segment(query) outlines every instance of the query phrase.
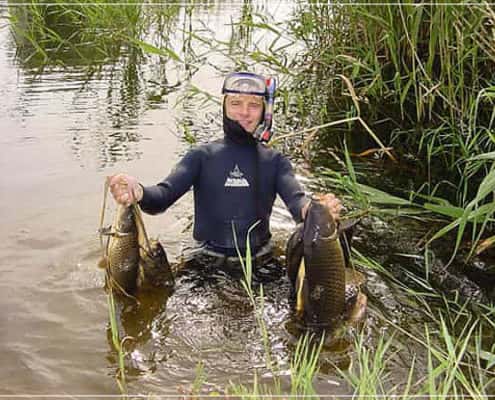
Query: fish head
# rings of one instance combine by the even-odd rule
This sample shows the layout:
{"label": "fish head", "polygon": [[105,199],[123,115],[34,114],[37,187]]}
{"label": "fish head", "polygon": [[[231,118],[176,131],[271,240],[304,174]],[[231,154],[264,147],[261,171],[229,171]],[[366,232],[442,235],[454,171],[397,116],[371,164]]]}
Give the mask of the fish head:
{"label": "fish head", "polygon": [[172,286],[174,282],[173,274],[164,249],[158,240],[150,239],[150,249],[140,248],[140,269],[138,286],[143,288],[150,287],[157,287]]}
{"label": "fish head", "polygon": [[163,247],[158,240],[150,239],[150,247],[151,247],[149,251],[141,251],[141,258],[144,263],[151,268],[155,268],[164,264],[168,264],[167,256]]}
{"label": "fish head", "polygon": [[338,238],[338,233],[337,224],[330,211],[326,205],[320,199],[312,199],[306,214],[304,222],[304,242],[305,246],[309,245],[319,240],[332,240]]}
{"label": "fish head", "polygon": [[136,226],[135,219],[133,211],[132,206],[119,205],[117,209],[113,226],[115,230],[121,233],[128,233],[132,232],[136,230]]}

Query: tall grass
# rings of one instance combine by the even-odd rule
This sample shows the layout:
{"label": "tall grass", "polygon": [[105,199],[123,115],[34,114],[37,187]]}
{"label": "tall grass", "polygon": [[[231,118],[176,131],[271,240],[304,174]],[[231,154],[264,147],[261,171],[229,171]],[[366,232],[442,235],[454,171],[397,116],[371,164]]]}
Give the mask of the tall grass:
{"label": "tall grass", "polygon": [[[379,396],[390,397],[398,395],[408,398],[419,396],[446,399],[451,397],[462,398],[482,399],[493,393],[495,386],[495,372],[492,367],[495,363],[495,342],[492,334],[494,326],[490,316],[495,312],[494,306],[481,306],[484,310],[479,310],[477,305],[467,302],[461,303],[456,297],[448,299],[433,289],[428,282],[416,277],[416,289],[410,285],[406,286],[378,263],[356,252],[356,264],[373,269],[392,287],[404,292],[409,307],[422,315],[421,323],[408,322],[398,323],[395,318],[386,317],[379,309],[371,308],[369,312],[383,328],[373,345],[368,344],[369,340],[362,332],[355,339],[356,357],[348,371],[339,371],[354,389],[354,394],[360,396]],[[396,373],[398,367],[408,372],[401,374]]]}
{"label": "tall grass", "polygon": [[[427,165],[427,173],[419,186],[412,188],[417,197],[426,197],[430,209],[455,220],[446,230],[458,227],[457,250],[467,222],[474,223],[473,242],[478,241],[487,230],[493,230],[493,195],[481,188],[490,186],[493,167],[495,115],[495,79],[493,73],[495,66],[495,8],[487,3],[473,4],[421,3],[409,1],[378,6],[369,0],[350,5],[313,2],[302,5],[292,20],[292,33],[305,47],[299,66],[304,72],[294,78],[294,96],[301,96],[307,101],[303,102],[301,112],[312,116],[311,126],[334,120],[359,115],[378,133],[386,146],[393,146],[396,153],[401,157],[407,156]],[[354,123],[348,129],[352,138],[365,133],[365,129]],[[334,129],[326,129],[327,136],[344,132]],[[352,84],[352,90],[340,77],[345,76]]]}
{"label": "tall grass", "polygon": [[112,286],[109,286],[107,297],[108,302],[108,306],[111,336],[112,340],[112,344],[114,348],[117,353],[118,359],[118,371],[116,377],[116,381],[120,391],[122,395],[126,398],[127,392],[127,388],[125,370],[125,354],[124,343],[127,338],[121,338],[119,332],[117,316],[115,304],[115,298],[113,294]]}
{"label": "tall grass", "polygon": [[276,373],[272,359],[269,337],[267,328],[263,318],[264,312],[264,296],[263,285],[259,285],[259,296],[255,296],[254,290],[252,286],[253,272],[253,263],[250,240],[249,238],[252,231],[258,225],[258,221],[250,227],[247,233],[245,252],[246,250],[245,257],[241,254],[237,241],[237,236],[233,222],[232,223],[232,228],[234,241],[243,272],[245,278],[240,282],[248,296],[254,311],[255,317],[262,336],[266,359],[266,364],[269,369]]}
{"label": "tall grass", "polygon": [[[493,305],[489,306],[460,301],[457,297],[447,298],[432,287],[427,280],[412,276],[408,285],[397,279],[393,273],[376,261],[354,251],[353,259],[358,267],[375,270],[392,289],[402,292],[401,303],[406,308],[403,315],[388,315],[371,303],[368,312],[375,323],[371,329],[377,331],[370,333],[369,329],[356,331],[351,362],[347,369],[336,368],[339,374],[349,385],[352,395],[356,397],[391,398],[398,396],[405,399],[418,397],[447,399],[453,396],[457,398],[483,399],[495,391],[495,343],[493,336],[495,309]],[[291,395],[318,396],[312,381],[317,373],[323,341],[315,346],[306,334],[298,342],[291,364]],[[277,385],[272,386],[262,385],[255,374],[253,386],[234,385],[230,386],[230,393],[241,398],[261,398],[268,395],[283,395]],[[245,279],[251,279],[251,257],[246,255],[245,266]],[[250,283],[246,281],[243,286],[251,299],[254,295]],[[407,308],[420,315],[419,319],[408,319]]]}
{"label": "tall grass", "polygon": [[[62,0],[55,0],[48,3],[35,0],[31,0],[28,4],[24,2],[18,6],[15,1],[9,4],[9,16],[12,35],[16,44],[17,56],[20,64],[30,68],[85,66],[93,69],[102,64],[112,62],[134,49],[139,49],[144,36],[153,31],[156,37],[152,39],[168,50],[168,36],[173,28],[175,19],[181,7],[172,4],[162,5],[154,5],[125,0],[115,4],[102,0],[88,2],[77,0],[70,3]],[[175,56],[163,50],[160,55],[169,58]],[[133,63],[138,64],[139,59]]]}

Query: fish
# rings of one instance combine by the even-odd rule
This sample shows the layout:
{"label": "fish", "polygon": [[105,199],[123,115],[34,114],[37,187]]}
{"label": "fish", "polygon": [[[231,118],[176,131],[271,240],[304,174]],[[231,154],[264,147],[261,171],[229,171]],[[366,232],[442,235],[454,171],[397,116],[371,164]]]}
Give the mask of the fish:
{"label": "fish", "polygon": [[[316,198],[311,200],[304,222],[299,225],[289,239],[286,248],[286,259],[287,273],[295,292],[296,315],[304,321],[309,327],[329,329],[336,325],[344,316],[346,312],[346,266],[349,261],[349,239],[344,234],[328,209],[320,199]],[[356,223],[346,225],[346,231],[351,230]]]}
{"label": "fish", "polygon": [[137,285],[139,289],[148,289],[160,287],[170,287],[174,286],[174,276],[164,248],[158,240],[154,239],[149,239],[149,246],[140,246],[140,260],[137,281]]}
{"label": "fish", "polygon": [[104,230],[100,230],[100,234],[108,237],[105,252],[99,265],[106,270],[106,287],[115,287],[121,292],[128,294],[132,293],[136,290],[140,259],[140,252],[139,235],[134,212],[132,206],[118,205],[112,225]]}
{"label": "fish", "polygon": [[[123,294],[130,295],[140,289],[145,289],[174,286],[174,276],[164,248],[158,240],[148,238],[139,205],[134,204],[129,206],[118,205],[112,226],[104,229],[100,228],[100,235],[108,238],[107,243],[104,247],[104,254],[99,265],[106,270],[106,287],[115,288]],[[102,209],[102,222],[104,210]]]}

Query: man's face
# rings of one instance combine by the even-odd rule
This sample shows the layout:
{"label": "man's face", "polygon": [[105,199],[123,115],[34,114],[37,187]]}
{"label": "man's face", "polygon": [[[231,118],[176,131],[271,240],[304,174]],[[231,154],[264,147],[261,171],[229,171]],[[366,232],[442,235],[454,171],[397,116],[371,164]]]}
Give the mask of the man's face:
{"label": "man's face", "polygon": [[244,94],[236,94],[234,95],[227,95],[225,101],[225,110],[227,117],[238,122],[248,133],[253,133],[261,120],[263,111],[263,98],[259,96]]}

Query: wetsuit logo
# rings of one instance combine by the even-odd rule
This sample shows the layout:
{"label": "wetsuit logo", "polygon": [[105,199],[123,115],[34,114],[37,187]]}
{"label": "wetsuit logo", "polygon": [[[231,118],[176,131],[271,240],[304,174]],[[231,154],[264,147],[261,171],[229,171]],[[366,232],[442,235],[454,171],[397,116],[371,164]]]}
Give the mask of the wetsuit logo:
{"label": "wetsuit logo", "polygon": [[224,187],[248,187],[250,186],[244,175],[240,169],[239,168],[237,164],[236,164],[234,168],[229,174],[224,185]]}

